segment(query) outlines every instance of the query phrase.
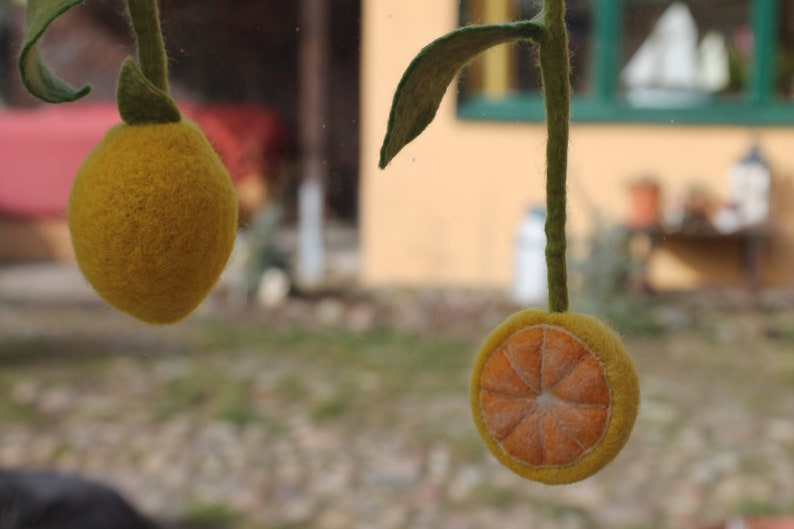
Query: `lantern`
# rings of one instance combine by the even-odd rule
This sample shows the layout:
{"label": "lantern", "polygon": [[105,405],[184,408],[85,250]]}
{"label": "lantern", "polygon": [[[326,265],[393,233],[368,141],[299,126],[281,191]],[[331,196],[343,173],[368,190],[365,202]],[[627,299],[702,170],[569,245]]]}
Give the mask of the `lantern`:
{"label": "lantern", "polygon": [[769,197],[771,177],[769,168],[762,158],[758,145],[754,144],[749,153],[732,166],[729,172],[729,201],[734,207],[741,226],[748,227],[762,224],[767,220],[769,213]]}

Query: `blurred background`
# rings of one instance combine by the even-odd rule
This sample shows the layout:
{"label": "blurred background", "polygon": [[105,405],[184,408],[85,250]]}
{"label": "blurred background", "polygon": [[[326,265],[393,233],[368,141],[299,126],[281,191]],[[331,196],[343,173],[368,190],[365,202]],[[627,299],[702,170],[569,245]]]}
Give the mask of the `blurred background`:
{"label": "blurred background", "polygon": [[[572,310],[599,315],[620,331],[640,373],[644,397],[635,431],[625,450],[604,471],[578,484],[552,488],[524,481],[496,464],[480,441],[468,412],[467,384],[479,342],[502,318],[523,307],[545,307],[544,220],[545,127],[536,48],[524,44],[494,48],[468,66],[447,93],[434,123],[385,169],[376,169],[394,90],[410,60],[425,44],[460,25],[533,17],[540,3],[521,0],[339,0],[191,2],[160,1],[172,92],[185,115],[200,124],[230,171],[242,208],[237,245],[221,282],[195,314],[177,325],[152,328],[110,308],[86,285],[73,259],[65,215],[71,181],[80,163],[118,117],[113,96],[120,62],[135,51],[120,1],[91,0],[54,22],[42,44],[47,63],[74,86],[92,85],[89,97],[67,105],[43,105],[27,95],[17,79],[16,60],[24,22],[25,2],[0,1],[0,501],[14,494],[38,510],[41,490],[95,490],[58,476],[76,476],[112,487],[143,517],[160,527],[267,529],[285,528],[694,528],[794,526],[794,98],[794,0],[568,1],[573,90],[569,191],[569,263]],[[54,472],[32,479],[21,470]]]}

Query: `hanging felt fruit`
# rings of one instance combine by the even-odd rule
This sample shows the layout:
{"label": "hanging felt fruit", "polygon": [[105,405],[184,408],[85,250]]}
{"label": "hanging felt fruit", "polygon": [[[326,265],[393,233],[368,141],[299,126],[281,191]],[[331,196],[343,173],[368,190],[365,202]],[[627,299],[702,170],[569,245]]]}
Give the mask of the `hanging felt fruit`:
{"label": "hanging felt fruit", "polygon": [[548,133],[546,185],[547,216],[545,228],[549,311],[526,310],[509,317],[486,338],[477,356],[470,388],[470,400],[474,421],[489,450],[503,464],[523,477],[549,484],[571,483],[588,477],[610,462],[626,444],[636,417],[639,401],[639,385],[636,371],[617,334],[594,317],[568,312],[566,253],[566,193],[570,100],[570,68],[564,0],[544,0],[541,14],[531,21],[462,27],[430,43],[412,61],[396,89],[379,165],[382,169],[408,143],[417,137],[433,120],[447,87],[461,68],[479,53],[498,44],[526,39],[538,45]]}
{"label": "hanging felt fruit", "polygon": [[[233,246],[237,223],[237,199],[228,172],[197,125],[183,120],[168,92],[167,65],[156,0],[127,0],[128,13],[137,43],[139,65],[130,57],[123,63],[118,81],[117,102],[123,123],[112,128],[81,166],[75,178],[68,204],[68,223],[79,268],[96,291],[110,304],[146,322],[159,324],[177,322],[194,310],[208,294],[225,266]],[[28,0],[25,36],[19,59],[20,77],[28,92],[45,101],[55,103],[73,101],[86,95],[90,88],[73,89],[46,67],[41,58],[40,39],[51,22],[82,0]]]}

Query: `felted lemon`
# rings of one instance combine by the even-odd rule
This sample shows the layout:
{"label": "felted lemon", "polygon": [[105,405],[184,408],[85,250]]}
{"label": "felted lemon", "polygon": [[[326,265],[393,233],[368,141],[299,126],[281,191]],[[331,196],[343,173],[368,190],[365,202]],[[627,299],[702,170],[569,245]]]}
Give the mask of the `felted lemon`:
{"label": "felted lemon", "polygon": [[[157,324],[172,323],[186,317],[206,297],[224,268],[234,244],[237,222],[237,199],[228,172],[200,129],[191,122],[183,121],[178,107],[169,94],[168,63],[161,30],[157,0],[127,0],[126,10],[136,41],[138,61],[128,56],[120,68],[116,96],[119,113],[124,123],[113,127],[80,167],[72,186],[68,207],[68,223],[78,264],[89,283],[108,303],[144,321]],[[26,10],[25,33],[19,56],[20,81],[31,94],[46,102],[61,103],[77,100],[91,91],[88,86],[76,90],[52,72],[43,61],[38,42],[54,20],[84,0],[29,0]]]}
{"label": "felted lemon", "polygon": [[208,294],[225,266],[234,243],[237,221],[237,198],[227,171],[202,132],[195,124],[184,120],[173,123],[134,125],[120,124],[112,128],[79,169],[72,187],[68,208],[68,221],[77,261],[84,275],[97,292],[112,305],[146,322],[161,324],[178,321],[195,309]]}
{"label": "felted lemon", "polygon": [[471,405],[475,422],[488,448],[500,462],[521,476],[548,484],[564,484],[584,479],[601,469],[614,458],[628,440],[638,410],[639,386],[636,371],[618,336],[609,328],[593,317],[567,312],[551,313],[535,310],[525,310],[510,317],[492,332],[483,343],[476,361],[471,386]]}

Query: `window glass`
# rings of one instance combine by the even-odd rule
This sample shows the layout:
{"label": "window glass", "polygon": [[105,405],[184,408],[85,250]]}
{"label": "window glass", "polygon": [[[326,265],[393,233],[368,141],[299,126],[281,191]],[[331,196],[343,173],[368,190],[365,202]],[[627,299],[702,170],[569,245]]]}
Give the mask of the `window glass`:
{"label": "window glass", "polygon": [[794,0],[780,0],[780,15],[778,19],[779,26],[777,48],[775,89],[779,98],[791,101],[794,100]]}
{"label": "window glass", "polygon": [[[572,0],[567,0],[571,59],[572,115],[576,122],[625,121],[642,122],[790,124],[794,118],[794,0]],[[540,121],[544,116],[537,48],[529,43],[498,46],[483,53],[464,70],[459,81],[458,115],[464,119],[483,119]],[[460,24],[485,24],[532,18],[540,12],[541,0],[460,0]]]}
{"label": "window glass", "polygon": [[[461,89],[461,97],[474,96],[498,99],[519,93],[540,95],[541,83],[536,46],[527,42],[514,45],[501,46],[487,52],[473,62],[464,74]],[[590,46],[592,20],[590,0],[569,0],[567,8],[572,66],[572,86],[577,95],[587,94],[592,83],[591,50]],[[540,0],[471,0],[461,4],[460,25],[502,22],[508,20],[527,20],[535,16],[541,9]],[[495,6],[502,4],[501,19],[489,18],[489,13],[501,13]]]}
{"label": "window glass", "polygon": [[622,65],[620,72],[621,95],[630,105],[642,107],[676,107],[700,105],[715,100],[737,100],[747,93],[752,72],[753,34],[750,25],[751,4],[748,0],[700,0],[692,2],[648,0],[626,0],[624,4]]}
{"label": "window glass", "polygon": [[[566,18],[569,29],[570,57],[572,70],[571,81],[574,92],[578,95],[586,94],[589,90],[592,75],[590,42],[592,21],[590,0],[568,0]],[[539,92],[541,88],[540,70],[537,66],[537,47],[529,43],[523,43],[518,46],[517,77],[516,89],[521,92]],[[519,0],[519,19],[529,19],[535,16],[540,9],[538,2],[531,0]]]}

